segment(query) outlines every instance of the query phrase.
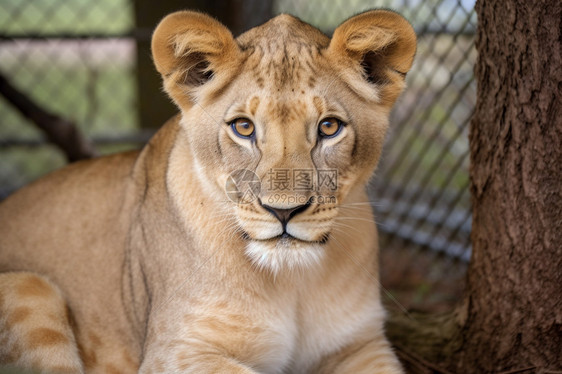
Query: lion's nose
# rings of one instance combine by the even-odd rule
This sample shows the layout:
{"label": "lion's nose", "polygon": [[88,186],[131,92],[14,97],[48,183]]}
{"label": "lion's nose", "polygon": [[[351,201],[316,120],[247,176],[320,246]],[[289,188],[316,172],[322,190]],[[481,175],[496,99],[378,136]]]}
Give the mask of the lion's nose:
{"label": "lion's nose", "polygon": [[305,204],[292,207],[287,209],[283,209],[270,206],[265,204],[261,204],[263,208],[270,212],[273,215],[282,223],[284,230],[288,222],[288,221],[298,214],[306,210],[311,204],[309,199]]}

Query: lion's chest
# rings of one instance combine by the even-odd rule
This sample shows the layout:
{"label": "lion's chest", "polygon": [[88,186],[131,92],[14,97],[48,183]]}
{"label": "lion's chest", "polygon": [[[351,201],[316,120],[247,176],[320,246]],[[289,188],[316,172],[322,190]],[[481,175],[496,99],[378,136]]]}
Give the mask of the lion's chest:
{"label": "lion's chest", "polygon": [[383,313],[375,299],[360,305],[344,298],[336,303],[332,298],[316,295],[305,302],[297,303],[280,308],[265,322],[267,326],[263,333],[256,341],[261,347],[259,354],[255,356],[254,367],[259,373],[283,373],[300,374],[308,373],[326,357],[351,343],[366,326],[372,326],[373,318]]}

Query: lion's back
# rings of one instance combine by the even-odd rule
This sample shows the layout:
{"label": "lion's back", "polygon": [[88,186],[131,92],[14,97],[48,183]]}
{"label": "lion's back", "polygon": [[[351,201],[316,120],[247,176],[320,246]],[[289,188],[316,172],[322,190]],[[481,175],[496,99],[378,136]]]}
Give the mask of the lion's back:
{"label": "lion's back", "polygon": [[127,180],[137,155],[136,151],[75,163],[48,175],[17,191],[0,204],[0,271],[21,270],[33,270],[47,273],[58,267],[80,267],[81,257],[95,258],[97,247],[104,242],[104,238],[112,235],[112,227],[115,227],[120,219],[120,207],[125,203]]}

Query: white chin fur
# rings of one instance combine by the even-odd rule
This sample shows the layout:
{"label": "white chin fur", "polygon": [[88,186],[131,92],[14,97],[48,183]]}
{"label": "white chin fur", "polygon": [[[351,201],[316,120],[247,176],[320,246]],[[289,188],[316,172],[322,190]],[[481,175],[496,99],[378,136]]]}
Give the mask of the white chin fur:
{"label": "white chin fur", "polygon": [[284,270],[301,269],[305,269],[320,263],[324,254],[324,247],[320,244],[299,242],[294,240],[281,240],[275,241],[268,241],[264,242],[256,241],[250,241],[246,247],[246,254],[250,259],[254,265],[261,269],[266,269],[270,271],[274,274]]}

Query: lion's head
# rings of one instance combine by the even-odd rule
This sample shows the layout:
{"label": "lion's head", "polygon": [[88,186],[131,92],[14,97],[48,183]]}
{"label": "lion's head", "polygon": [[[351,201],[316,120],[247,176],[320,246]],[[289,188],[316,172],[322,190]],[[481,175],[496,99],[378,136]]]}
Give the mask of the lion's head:
{"label": "lion's head", "polygon": [[415,33],[409,23],[395,12],[376,9],[351,18],[337,28],[331,39],[313,27],[290,15],[280,15],[234,39],[228,29],[214,19],[202,14],[188,11],[175,13],[165,18],[154,32],[152,46],[155,64],[163,78],[165,89],[181,110],[183,126],[195,160],[197,176],[210,194],[214,194],[217,200],[234,200],[230,207],[247,242],[247,254],[259,265],[275,269],[284,265],[308,264],[321,258],[323,245],[329,240],[333,221],[339,214],[339,206],[354,189],[363,187],[376,166],[383,144],[390,109],[404,86],[404,78],[412,63],[416,47]]}

